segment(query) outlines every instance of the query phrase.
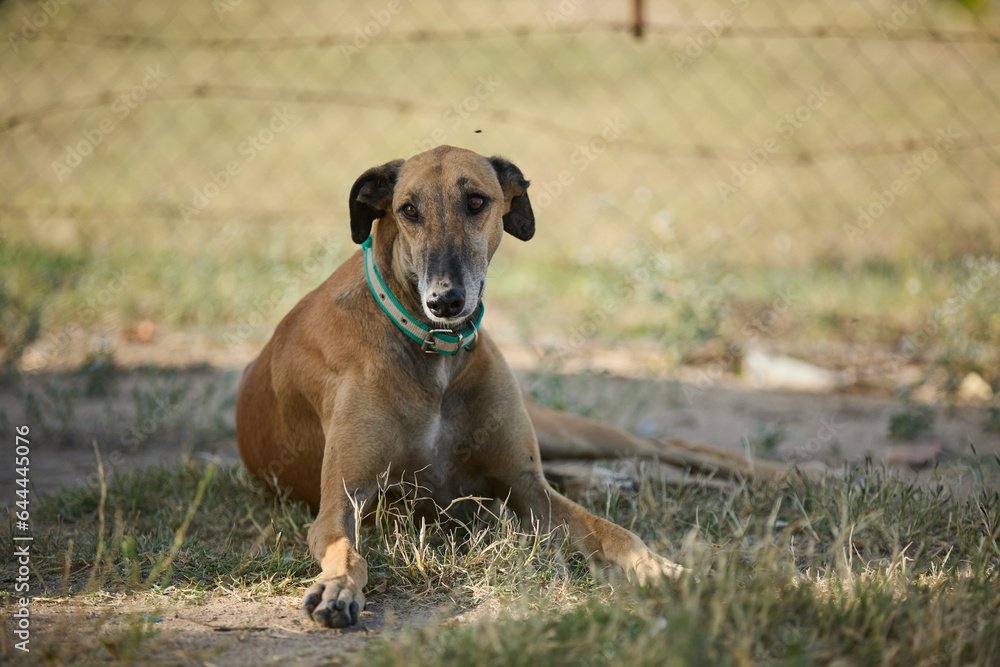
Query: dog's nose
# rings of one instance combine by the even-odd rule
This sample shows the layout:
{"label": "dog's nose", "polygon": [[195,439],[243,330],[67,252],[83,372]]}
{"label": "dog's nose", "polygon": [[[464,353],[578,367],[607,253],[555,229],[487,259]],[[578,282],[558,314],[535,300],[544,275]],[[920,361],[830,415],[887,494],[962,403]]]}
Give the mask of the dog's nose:
{"label": "dog's nose", "polygon": [[456,288],[450,288],[442,294],[434,292],[427,301],[428,308],[434,316],[445,319],[454,317],[460,313],[464,307],[465,299],[464,293],[460,290]]}

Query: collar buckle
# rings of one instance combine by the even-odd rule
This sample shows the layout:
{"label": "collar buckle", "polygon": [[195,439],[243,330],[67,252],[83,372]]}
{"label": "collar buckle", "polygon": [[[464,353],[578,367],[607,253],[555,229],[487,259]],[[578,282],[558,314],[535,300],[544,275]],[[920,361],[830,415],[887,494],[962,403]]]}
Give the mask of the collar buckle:
{"label": "collar buckle", "polygon": [[[430,329],[427,333],[426,338],[422,341],[421,348],[422,351],[428,354],[439,353],[439,351],[436,347],[439,341],[434,335],[438,333],[449,334],[453,333],[451,329]],[[461,347],[462,340],[462,336],[459,334],[459,347]]]}
{"label": "collar buckle", "polygon": [[[472,335],[472,339],[465,348],[466,352],[470,353],[474,351],[478,344],[479,334],[478,329],[474,322],[470,321],[468,326],[471,326],[473,330]],[[459,347],[461,348],[462,343],[462,339],[460,335]]]}

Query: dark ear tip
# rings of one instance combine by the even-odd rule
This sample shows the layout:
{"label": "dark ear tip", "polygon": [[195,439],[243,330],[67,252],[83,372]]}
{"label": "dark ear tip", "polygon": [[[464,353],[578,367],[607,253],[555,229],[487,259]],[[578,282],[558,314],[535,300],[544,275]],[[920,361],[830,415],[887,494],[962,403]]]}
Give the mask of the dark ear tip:
{"label": "dark ear tip", "polygon": [[512,198],[510,210],[503,218],[504,230],[519,240],[528,241],[535,235],[535,217],[527,193]]}
{"label": "dark ear tip", "polygon": [[517,238],[523,241],[527,241],[533,238],[536,230],[535,221],[532,214],[531,217],[526,220],[522,219],[519,228]]}

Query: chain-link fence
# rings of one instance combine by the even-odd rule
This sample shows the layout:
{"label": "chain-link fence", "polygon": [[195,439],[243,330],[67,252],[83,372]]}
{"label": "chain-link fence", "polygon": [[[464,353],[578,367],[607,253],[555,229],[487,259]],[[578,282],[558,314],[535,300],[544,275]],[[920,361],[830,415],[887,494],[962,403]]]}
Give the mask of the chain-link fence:
{"label": "chain-link fence", "polygon": [[[490,287],[499,312],[523,328],[533,325],[538,311],[566,313],[554,326],[586,323],[603,296],[636,292],[635,267],[671,276],[695,275],[702,291],[681,309],[654,308],[670,280],[650,281],[630,305],[606,314],[623,333],[655,334],[712,319],[697,312],[734,272],[742,277],[741,295],[768,302],[782,283],[808,282],[807,273],[885,270],[911,293],[934,291],[927,278],[964,258],[968,275],[1000,247],[1000,31],[989,7],[978,13],[944,0],[638,2],[532,1],[501,3],[411,1],[254,3],[243,0],[168,3],[62,0],[0,4],[7,45],[2,59],[4,102],[0,125],[3,238],[9,247],[41,246],[76,257],[87,269],[66,298],[45,306],[49,317],[97,327],[111,318],[151,318],[169,325],[272,325],[289,305],[353,249],[347,229],[346,195],[355,178],[367,167],[446,143],[510,157],[530,179],[540,234],[525,246],[507,240]],[[795,297],[822,310],[836,300],[857,317],[879,318],[886,296],[857,294],[858,286],[849,282]],[[976,340],[1000,333],[987,313]],[[927,302],[943,303],[954,281]],[[129,289],[111,290],[115,275]]]}

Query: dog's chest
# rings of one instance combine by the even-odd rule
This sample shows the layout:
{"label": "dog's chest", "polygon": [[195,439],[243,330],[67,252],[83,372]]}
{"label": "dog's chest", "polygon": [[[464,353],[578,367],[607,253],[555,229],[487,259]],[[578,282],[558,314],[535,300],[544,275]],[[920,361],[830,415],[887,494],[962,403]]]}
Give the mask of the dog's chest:
{"label": "dog's chest", "polygon": [[438,413],[430,417],[423,428],[414,433],[409,448],[409,468],[406,472],[407,478],[411,469],[415,475],[416,480],[439,504],[448,502],[462,495],[487,494],[487,482],[482,476],[474,473],[469,465],[472,455],[471,445],[473,434],[465,433],[465,428],[444,414]]}

